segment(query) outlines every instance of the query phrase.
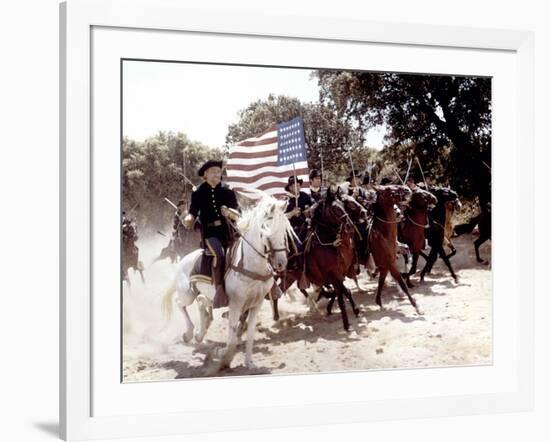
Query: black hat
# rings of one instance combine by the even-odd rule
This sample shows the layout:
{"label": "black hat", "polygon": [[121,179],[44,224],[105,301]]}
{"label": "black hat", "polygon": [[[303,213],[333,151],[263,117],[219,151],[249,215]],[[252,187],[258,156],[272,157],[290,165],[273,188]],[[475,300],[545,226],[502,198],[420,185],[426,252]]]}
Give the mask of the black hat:
{"label": "black hat", "polygon": [[370,176],[368,172],[365,172],[363,176],[362,184],[365,185],[369,184],[370,182]]}
{"label": "black hat", "polygon": [[388,177],[383,177],[381,180],[380,184],[383,185],[387,185],[392,183],[392,179]]}
{"label": "black hat", "polygon": [[[295,178],[292,174],[288,179],[288,182],[284,189],[288,191],[288,189],[290,186],[295,184]],[[303,179],[297,178],[297,182],[301,184],[299,185],[303,184]]]}
{"label": "black hat", "polygon": [[309,177],[310,180],[312,180],[317,177],[321,177],[322,176],[320,172],[316,169],[312,169],[310,172]]}
{"label": "black hat", "polygon": [[185,201],[186,200],[180,199],[177,204],[177,207],[179,207],[183,205],[184,205]]}
{"label": "black hat", "polygon": [[362,176],[362,174],[357,172],[356,171],[354,175],[354,172],[352,171],[350,171],[350,173],[348,177],[347,176],[346,181],[351,182],[351,181],[354,177],[355,176],[355,178],[360,179]]}
{"label": "black hat", "polygon": [[424,174],[424,177],[427,178],[432,178],[434,177],[432,173],[428,171],[427,170]]}
{"label": "black hat", "polygon": [[216,167],[222,168],[223,166],[223,162],[218,160],[210,160],[205,163],[201,167],[198,172],[198,175],[202,177],[204,174],[209,168]]}

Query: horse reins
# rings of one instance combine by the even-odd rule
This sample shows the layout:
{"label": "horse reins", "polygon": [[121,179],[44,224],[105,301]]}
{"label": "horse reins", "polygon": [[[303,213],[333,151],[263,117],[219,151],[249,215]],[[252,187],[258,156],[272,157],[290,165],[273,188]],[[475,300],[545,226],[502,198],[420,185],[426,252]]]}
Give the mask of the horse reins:
{"label": "horse reins", "polygon": [[[226,219],[231,227],[238,233],[240,241],[241,239],[241,257],[237,265],[230,264],[229,268],[250,278],[255,280],[266,281],[273,277],[273,267],[271,263],[271,258],[276,252],[283,251],[288,252],[288,247],[282,248],[272,248],[271,240],[267,238],[270,248],[266,248],[265,253],[262,253],[248,240],[245,237],[235,224],[230,219],[226,217]],[[244,254],[243,242],[247,243],[251,248],[255,252],[262,258],[266,260],[271,270],[270,272],[265,275],[261,275],[244,268],[243,262]]]}

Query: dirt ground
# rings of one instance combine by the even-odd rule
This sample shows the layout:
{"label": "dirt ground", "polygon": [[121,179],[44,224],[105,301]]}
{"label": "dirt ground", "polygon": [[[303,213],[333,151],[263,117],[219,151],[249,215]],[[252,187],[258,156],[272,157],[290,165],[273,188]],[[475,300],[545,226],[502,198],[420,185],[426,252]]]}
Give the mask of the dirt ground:
{"label": "dirt ground", "polygon": [[[391,278],[387,278],[383,296],[384,307],[381,311],[374,301],[377,281],[373,280],[364,272],[359,276],[360,291],[351,280],[346,282],[361,310],[360,318],[355,318],[348,305],[352,332],[344,332],[337,304],[329,317],[326,313],[326,301],[319,301],[319,312],[311,311],[300,291],[291,288],[279,303],[280,319],[277,323],[272,320],[270,303],[266,302],[261,310],[255,336],[253,357],[257,368],[249,370],[244,365],[243,351],[237,353],[229,370],[222,372],[220,376],[405,368],[490,364],[492,359],[492,282],[490,266],[476,263],[472,235],[465,235],[454,240],[458,252],[451,261],[460,281],[456,285],[440,259],[421,285],[418,276],[413,278],[414,287],[411,291],[423,313],[419,317]],[[146,285],[142,284],[137,274],[130,271],[132,286],[123,292],[123,380],[127,382],[196,377],[203,375],[205,357],[213,348],[225,346],[228,321],[220,316],[224,309],[214,310],[214,320],[203,343],[184,343],[181,338],[184,328],[182,313],[176,311],[169,322],[165,323],[160,308],[161,297],[174,272],[174,266],[167,261],[149,265],[166,241],[162,237],[138,242],[145,267]],[[491,247],[489,241],[481,247],[481,257],[490,258]],[[195,304],[188,309],[194,323],[198,326],[198,309]],[[425,263],[420,257],[419,268]]]}

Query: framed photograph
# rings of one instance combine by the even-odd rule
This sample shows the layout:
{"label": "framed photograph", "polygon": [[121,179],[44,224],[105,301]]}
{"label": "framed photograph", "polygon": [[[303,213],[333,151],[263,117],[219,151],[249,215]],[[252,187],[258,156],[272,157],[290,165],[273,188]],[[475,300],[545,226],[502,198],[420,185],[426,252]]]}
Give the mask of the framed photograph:
{"label": "framed photograph", "polygon": [[60,4],[61,33],[61,167],[60,424],[65,441],[293,426],[530,410],[533,403],[533,35],[525,32],[268,15],[262,16],[188,9],[173,1],[71,0]]}

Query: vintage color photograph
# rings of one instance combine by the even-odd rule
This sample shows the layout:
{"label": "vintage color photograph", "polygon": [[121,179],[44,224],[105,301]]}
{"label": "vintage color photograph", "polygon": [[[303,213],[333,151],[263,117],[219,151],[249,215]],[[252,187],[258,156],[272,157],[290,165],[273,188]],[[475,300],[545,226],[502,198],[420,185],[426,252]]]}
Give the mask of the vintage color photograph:
{"label": "vintage color photograph", "polygon": [[491,77],[482,77],[267,66],[254,66],[126,59],[121,64],[121,234],[122,382],[158,381],[212,377],[295,374],[486,365],[492,363],[491,181]]}

